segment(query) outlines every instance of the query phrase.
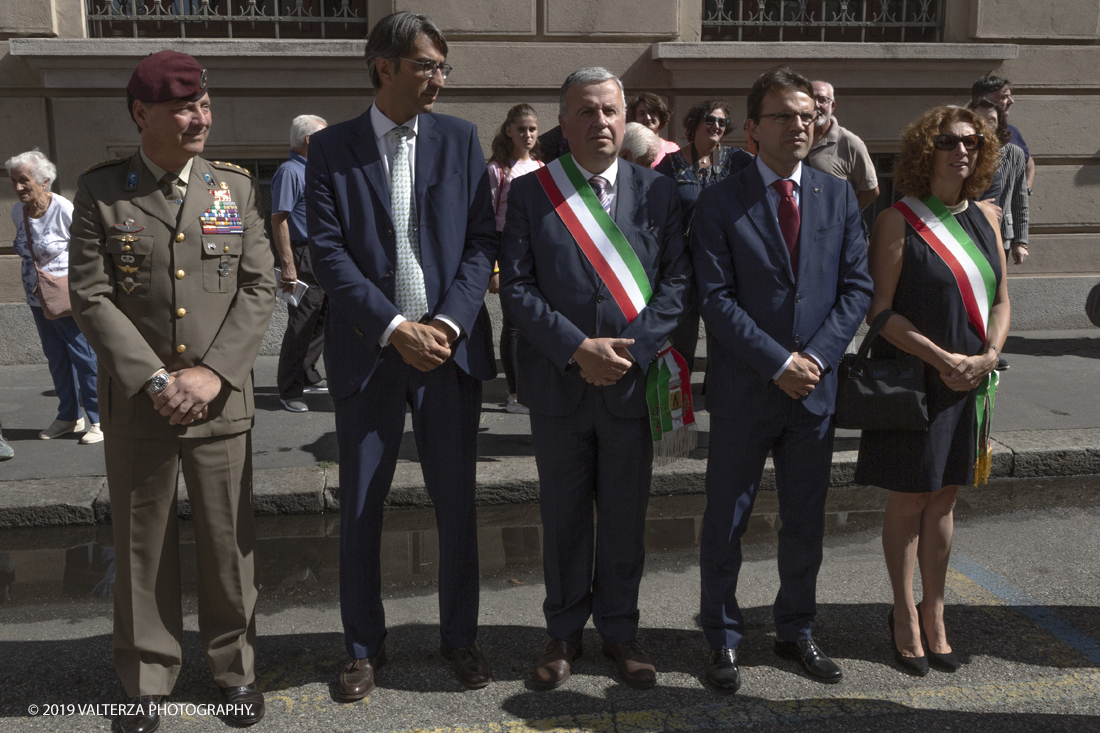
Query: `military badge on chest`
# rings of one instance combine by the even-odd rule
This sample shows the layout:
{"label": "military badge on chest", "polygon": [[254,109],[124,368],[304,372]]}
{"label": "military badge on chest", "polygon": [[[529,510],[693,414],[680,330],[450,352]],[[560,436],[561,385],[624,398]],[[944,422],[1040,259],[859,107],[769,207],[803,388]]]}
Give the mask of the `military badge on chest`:
{"label": "military badge on chest", "polygon": [[138,245],[148,236],[140,234],[146,227],[135,224],[134,219],[128,218],[121,224],[113,224],[112,229],[115,233],[109,235],[111,240],[115,240],[108,248],[111,253],[117,269],[126,276],[115,283],[126,295],[131,295],[139,283],[132,276],[138,272],[140,263],[146,256],[138,251],[146,249]]}
{"label": "military badge on chest", "polygon": [[226,184],[222,183],[220,189],[208,189],[214,200],[213,204],[200,216],[203,234],[239,234],[243,232],[238,206],[233,200]]}

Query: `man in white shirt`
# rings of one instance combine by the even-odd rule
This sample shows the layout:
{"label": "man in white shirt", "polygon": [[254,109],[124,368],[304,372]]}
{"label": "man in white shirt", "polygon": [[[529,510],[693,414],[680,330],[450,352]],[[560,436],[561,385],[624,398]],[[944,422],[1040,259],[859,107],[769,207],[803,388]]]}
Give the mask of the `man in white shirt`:
{"label": "man in white shirt", "polygon": [[338,679],[339,697],[349,701],[364,698],[375,685],[375,671],[384,664],[386,628],[381,593],[380,549],[383,506],[393,477],[404,430],[406,408],[410,408],[426,488],[436,510],[439,539],[439,589],[441,653],[467,688],[485,687],[491,681],[490,664],[477,645],[478,571],[475,491],[477,434],[481,404],[481,383],[497,374],[484,296],[499,250],[484,159],[474,124],[430,112],[451,68],[446,62],[447,43],[437,26],[425,16],[403,11],[381,19],[368,36],[366,59],[376,94],[373,106],[358,118],[319,131],[311,137],[306,171],[307,227],[314,274],[331,301],[325,332],[325,360],[329,389],[334,402],[339,450],[341,522],[341,607],[348,661]]}

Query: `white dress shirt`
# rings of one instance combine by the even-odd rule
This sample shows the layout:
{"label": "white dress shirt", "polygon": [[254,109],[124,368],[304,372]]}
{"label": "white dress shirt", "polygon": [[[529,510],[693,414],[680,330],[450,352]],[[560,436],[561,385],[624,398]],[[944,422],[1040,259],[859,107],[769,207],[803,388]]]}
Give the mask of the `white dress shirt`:
{"label": "white dress shirt", "polygon": [[610,167],[601,172],[590,172],[577,163],[577,168],[586,181],[597,175],[605,179],[608,183],[604,188],[604,193],[609,201],[609,215],[614,218],[616,211],[617,190],[618,158],[616,157]]}
{"label": "white dress shirt", "polygon": [[[389,119],[375,104],[370,107],[371,120],[380,156],[385,172],[384,179],[387,185],[386,195],[390,196],[389,185],[394,159],[397,147],[397,134],[392,132],[395,128],[401,126]],[[406,137],[405,142],[410,170],[410,181],[415,192],[416,168],[416,139],[418,132],[418,115],[402,125],[410,129],[410,134]],[[380,346],[385,347],[389,342],[390,337],[399,324],[407,319],[399,313],[390,323],[379,340]],[[452,318],[443,314],[435,314],[435,318],[443,322],[453,330],[456,340],[462,333],[461,326]],[[415,193],[411,199],[415,217]]]}
{"label": "white dress shirt", "polygon": [[[775,221],[779,224],[778,211],[781,200],[781,195],[773,186],[774,182],[780,180],[789,180],[793,182],[793,195],[797,206],[801,209],[800,185],[802,166],[800,161],[791,175],[784,178],[776,173],[763,162],[762,158],[758,155],[755,161],[758,170],[763,180],[765,190],[772,211],[775,215]],[[823,373],[825,369],[825,359],[811,348],[806,347],[803,351],[815,360]],[[774,375],[772,381],[777,381],[794,359],[792,354]]]}

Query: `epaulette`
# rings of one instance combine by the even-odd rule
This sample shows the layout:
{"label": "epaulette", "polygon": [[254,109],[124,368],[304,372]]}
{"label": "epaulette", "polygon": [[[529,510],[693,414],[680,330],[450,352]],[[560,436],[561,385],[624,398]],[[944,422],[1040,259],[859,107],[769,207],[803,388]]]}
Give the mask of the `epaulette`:
{"label": "epaulette", "polygon": [[226,169],[238,172],[251,178],[253,174],[247,169],[232,163],[217,161],[209,161],[212,165],[221,169]]}
{"label": "epaulette", "polygon": [[114,165],[126,162],[127,159],[123,158],[111,158],[113,159],[108,159],[95,164],[87,168],[83,173],[87,173],[110,165]]}

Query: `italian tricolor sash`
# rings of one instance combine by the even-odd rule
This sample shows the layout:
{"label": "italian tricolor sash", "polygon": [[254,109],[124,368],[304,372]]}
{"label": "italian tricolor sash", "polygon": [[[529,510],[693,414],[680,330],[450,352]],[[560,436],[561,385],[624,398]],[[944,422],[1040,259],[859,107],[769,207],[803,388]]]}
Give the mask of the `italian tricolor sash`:
{"label": "italian tricolor sash", "polygon": [[[917,233],[947,265],[954,275],[970,322],[981,339],[985,340],[990,310],[997,287],[996,276],[989,262],[941,201],[931,195],[922,200],[909,195],[894,205]],[[986,483],[991,470],[990,424],[996,390],[999,382],[998,372],[992,370],[977,387],[977,460],[975,466],[975,483]]]}
{"label": "italian tricolor sash", "polygon": [[[570,154],[566,154],[534,172],[560,218],[605,285],[629,323],[645,308],[652,295],[652,289],[644,269],[635,252],[612,218],[604,209]],[[646,392],[655,457],[659,460],[685,456],[695,447],[696,437],[689,373],[684,360],[667,341],[648,370]]]}

